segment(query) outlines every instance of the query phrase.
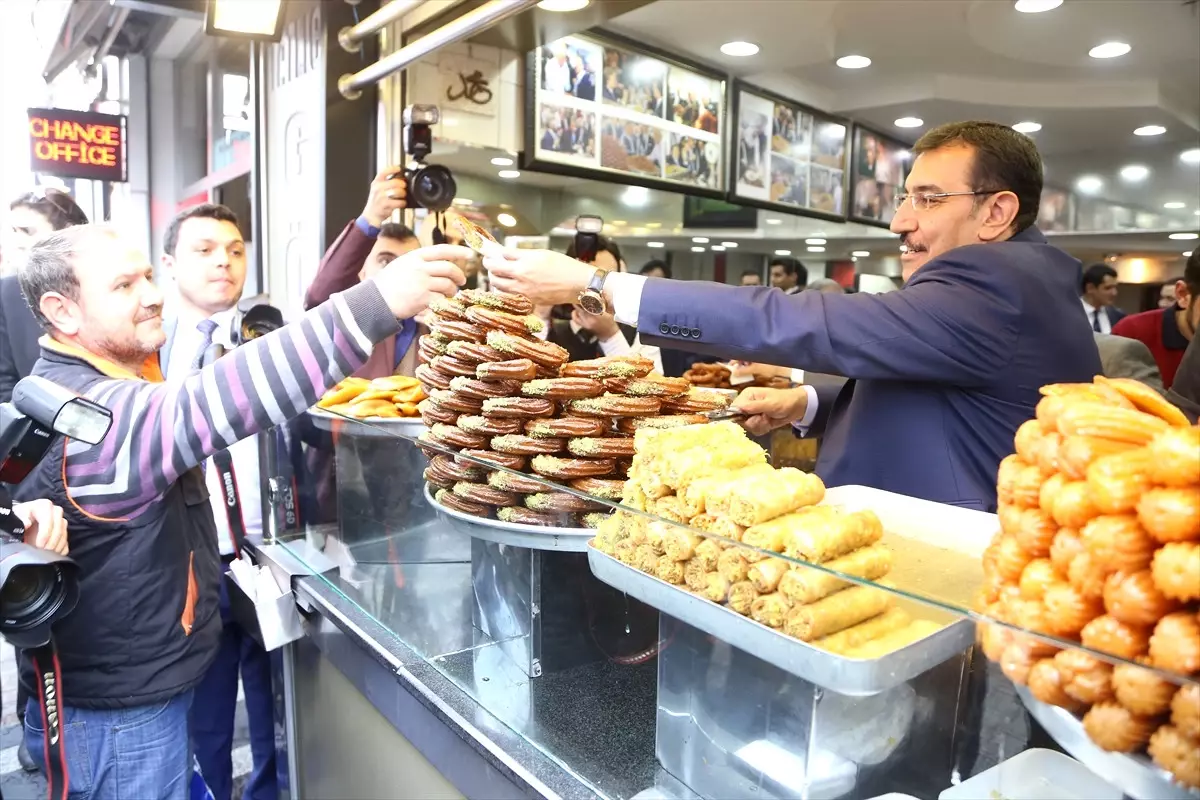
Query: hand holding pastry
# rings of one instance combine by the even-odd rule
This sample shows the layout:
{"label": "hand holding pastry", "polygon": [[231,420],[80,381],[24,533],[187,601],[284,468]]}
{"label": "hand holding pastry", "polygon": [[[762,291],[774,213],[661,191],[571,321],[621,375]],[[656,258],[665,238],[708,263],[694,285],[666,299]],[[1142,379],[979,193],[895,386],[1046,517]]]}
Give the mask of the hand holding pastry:
{"label": "hand holding pastry", "polygon": [[783,427],[803,418],[807,409],[808,399],[807,392],[801,387],[790,389],[772,389],[753,387],[743,391],[733,403],[732,407],[740,410],[746,414],[746,419],[741,424],[754,435],[763,435],[777,428]]}

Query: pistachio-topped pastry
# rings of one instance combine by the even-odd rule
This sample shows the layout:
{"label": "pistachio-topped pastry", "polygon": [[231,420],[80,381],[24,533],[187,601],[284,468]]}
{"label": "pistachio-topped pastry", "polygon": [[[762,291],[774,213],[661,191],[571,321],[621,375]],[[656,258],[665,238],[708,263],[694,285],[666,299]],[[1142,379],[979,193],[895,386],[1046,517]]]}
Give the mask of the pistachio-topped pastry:
{"label": "pistachio-topped pastry", "polygon": [[600,382],[590,378],[566,377],[539,379],[524,382],[520,390],[522,394],[534,397],[545,397],[553,399],[571,399],[595,397],[604,393],[604,388]]}
{"label": "pistachio-topped pastry", "polygon": [[598,379],[609,378],[640,378],[646,376],[653,370],[654,364],[652,360],[637,355],[624,355],[572,362],[563,366],[563,375],[567,377],[585,377]]}
{"label": "pistachio-topped pastry", "polygon": [[534,308],[532,301],[523,295],[509,294],[494,292],[485,292],[478,290],[463,290],[456,296],[462,299],[467,305],[488,307],[514,314],[524,315],[533,313]]}
{"label": "pistachio-topped pastry", "polygon": [[458,299],[439,297],[430,303],[429,309],[443,319],[451,320],[466,321],[466,304]]}
{"label": "pistachio-topped pastry", "polygon": [[635,444],[633,438],[625,437],[578,437],[570,440],[567,444],[568,451],[575,455],[587,457],[603,457],[607,458],[628,457],[635,455]]}
{"label": "pistachio-topped pastry", "polygon": [[485,328],[500,330],[519,335],[535,334],[545,329],[544,321],[538,316],[530,314],[515,314],[483,306],[471,306],[465,313],[468,320]]}
{"label": "pistachio-topped pastry", "polygon": [[491,330],[486,335],[486,343],[495,349],[519,359],[524,358],[543,366],[557,368],[570,358],[567,350],[551,342],[529,339],[499,330]]}

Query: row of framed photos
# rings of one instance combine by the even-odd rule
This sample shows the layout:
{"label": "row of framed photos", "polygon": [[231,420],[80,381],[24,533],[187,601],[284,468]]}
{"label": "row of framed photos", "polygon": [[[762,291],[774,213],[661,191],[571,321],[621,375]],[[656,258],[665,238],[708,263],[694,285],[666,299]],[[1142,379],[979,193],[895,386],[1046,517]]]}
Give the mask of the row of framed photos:
{"label": "row of framed photos", "polygon": [[911,155],[906,144],[870,129],[736,80],[730,83],[718,72],[611,34],[570,36],[545,45],[529,55],[527,67],[525,168],[645,185],[809,216],[887,226],[895,213],[895,198],[902,189]]}

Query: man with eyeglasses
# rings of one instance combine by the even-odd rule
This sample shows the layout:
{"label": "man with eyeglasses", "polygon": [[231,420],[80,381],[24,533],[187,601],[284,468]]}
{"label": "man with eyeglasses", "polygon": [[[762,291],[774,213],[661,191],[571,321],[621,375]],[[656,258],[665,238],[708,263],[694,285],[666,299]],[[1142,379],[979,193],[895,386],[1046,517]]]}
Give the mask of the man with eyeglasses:
{"label": "man with eyeglasses", "polygon": [[940,502],[991,511],[996,507],[995,477],[1000,460],[1012,451],[1016,427],[1033,416],[1040,386],[1054,382],[1089,381],[1101,368],[1091,330],[1083,325],[1078,296],[1080,262],[1048,243],[1035,225],[1043,181],[1041,159],[1031,139],[995,122],[961,122],[930,130],[913,148],[915,159],[890,229],[900,236],[905,288],[883,295],[806,292],[790,295],[776,289],[610,275],[544,251],[509,251],[484,259],[496,289],[530,295],[537,303],[579,302],[598,310],[612,309],[620,322],[637,324],[643,340],[724,358],[768,363],[848,378],[828,386],[783,390],[747,389],[735,404],[749,415],[745,425],[756,434],[793,423],[802,434],[824,433],[817,473],[830,485],[860,484]]}

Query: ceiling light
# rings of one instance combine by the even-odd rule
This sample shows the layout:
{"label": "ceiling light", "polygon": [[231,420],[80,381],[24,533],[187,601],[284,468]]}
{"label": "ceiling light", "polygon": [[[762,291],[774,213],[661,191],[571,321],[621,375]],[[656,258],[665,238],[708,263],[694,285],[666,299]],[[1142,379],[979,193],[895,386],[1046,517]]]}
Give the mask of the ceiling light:
{"label": "ceiling light", "polygon": [[1099,59],[1105,59],[1123,56],[1131,51],[1131,46],[1126,43],[1113,41],[1101,44],[1094,47],[1089,50],[1089,56]]}
{"label": "ceiling light", "polygon": [[810,245],[825,245],[827,242],[827,240],[823,238],[805,238],[805,244]]}
{"label": "ceiling light", "polygon": [[1163,209],[1181,209],[1185,207],[1185,203],[1181,202],[1168,202],[1163,205]]}
{"label": "ceiling light", "polygon": [[504,227],[512,227],[516,225],[517,221],[513,215],[508,213],[499,213],[496,217],[497,222]]}
{"label": "ceiling light", "polygon": [[793,252],[790,250],[784,249],[774,250],[774,255],[779,256],[790,256]]}
{"label": "ceiling light", "polygon": [[1103,182],[1099,177],[1093,176],[1085,176],[1078,179],[1076,183],[1076,188],[1080,191],[1086,194],[1093,194],[1100,191],[1103,187]]}
{"label": "ceiling light", "polygon": [[491,159],[491,165],[504,167],[513,165],[514,161],[512,158],[506,157],[496,157]]}
{"label": "ceiling light", "polygon": [[497,174],[500,179],[515,179],[520,177],[521,173],[517,170],[500,170]]}
{"label": "ceiling light", "polygon": [[624,220],[613,220],[612,223],[613,225],[620,226],[626,225],[628,223]]}
{"label": "ceiling light", "polygon": [[464,206],[470,206],[474,204],[474,201],[470,199],[461,197],[457,197],[453,199],[453,205]]}
{"label": "ceiling light", "polygon": [[723,246],[719,245],[713,245],[710,249],[715,252],[724,252],[727,248]]}
{"label": "ceiling light", "polygon": [[657,229],[662,227],[662,222],[648,222],[643,226],[649,229]]}
{"label": "ceiling light", "polygon": [[212,0],[207,3],[205,26],[205,32],[210,35],[275,42],[280,40],[283,28],[284,4],[281,0],[259,0],[259,2],[249,3],[239,0]]}
{"label": "ceiling light", "polygon": [[1042,129],[1042,125],[1039,123],[1031,121],[1024,121],[1013,125],[1012,128],[1016,131],[1025,134],[1035,133]]}
{"label": "ceiling light", "polygon": [[1130,182],[1137,182],[1146,178],[1149,174],[1149,169],[1142,165],[1129,165],[1120,169],[1120,175],[1123,180]]}
{"label": "ceiling light", "polygon": [[720,50],[723,54],[733,57],[747,57],[755,55],[759,52],[759,46],[750,42],[742,41],[732,41],[721,45]]}
{"label": "ceiling light", "polygon": [[1016,11],[1023,13],[1041,13],[1052,10],[1058,7],[1062,4],[1063,0],[1016,0],[1014,7]]}
{"label": "ceiling light", "polygon": [[722,247],[731,248],[736,248],[738,245],[738,243],[730,241],[724,241],[720,243]]}
{"label": "ceiling light", "polygon": [[857,250],[852,252],[852,257],[869,257],[871,252],[863,250]]}
{"label": "ceiling light", "polygon": [[1163,126],[1159,125],[1148,125],[1134,129],[1134,135],[1141,136],[1157,136],[1165,133],[1167,129]]}
{"label": "ceiling light", "polygon": [[894,121],[894,123],[897,127],[906,128],[915,128],[923,126],[924,122],[922,119],[914,117],[902,117]]}
{"label": "ceiling light", "polygon": [[642,207],[648,204],[650,200],[650,193],[647,188],[639,186],[630,186],[622,193],[622,203],[628,206],[635,207]]}
{"label": "ceiling light", "polygon": [[1193,251],[1182,251],[1182,256],[1186,257],[1190,257],[1191,256]]}
{"label": "ceiling light", "polygon": [[1200,216],[1200,209],[1198,209],[1193,212],[1195,216]]}
{"label": "ceiling light", "polygon": [[542,0],[538,4],[538,8],[545,11],[563,13],[581,10],[589,5],[590,0]]}
{"label": "ceiling light", "polygon": [[709,238],[705,237],[693,237],[692,240],[695,243],[701,244],[705,244],[709,242]]}
{"label": "ceiling light", "polygon": [[1192,232],[1182,232],[1180,233],[1173,233],[1169,235],[1169,239],[1176,240],[1194,240],[1200,238],[1200,234]]}
{"label": "ceiling light", "polygon": [[835,63],[838,67],[846,69],[862,69],[870,66],[872,62],[870,58],[859,55],[848,55],[838,58]]}
{"label": "ceiling light", "polygon": [[782,219],[776,218],[766,218],[765,223],[771,225],[777,225],[782,223]]}
{"label": "ceiling light", "polygon": [[663,248],[665,243],[657,241],[650,241],[646,243],[646,247],[653,248]]}
{"label": "ceiling light", "polygon": [[691,252],[696,253],[701,253],[705,252],[705,248],[703,247],[696,246],[691,248]]}
{"label": "ceiling light", "polygon": [[816,248],[811,246],[806,248],[807,252],[814,253],[821,253],[825,252],[826,248],[817,246]]}
{"label": "ceiling light", "polygon": [[1182,152],[1179,159],[1188,164],[1200,164],[1200,148],[1196,149],[1192,149]]}

